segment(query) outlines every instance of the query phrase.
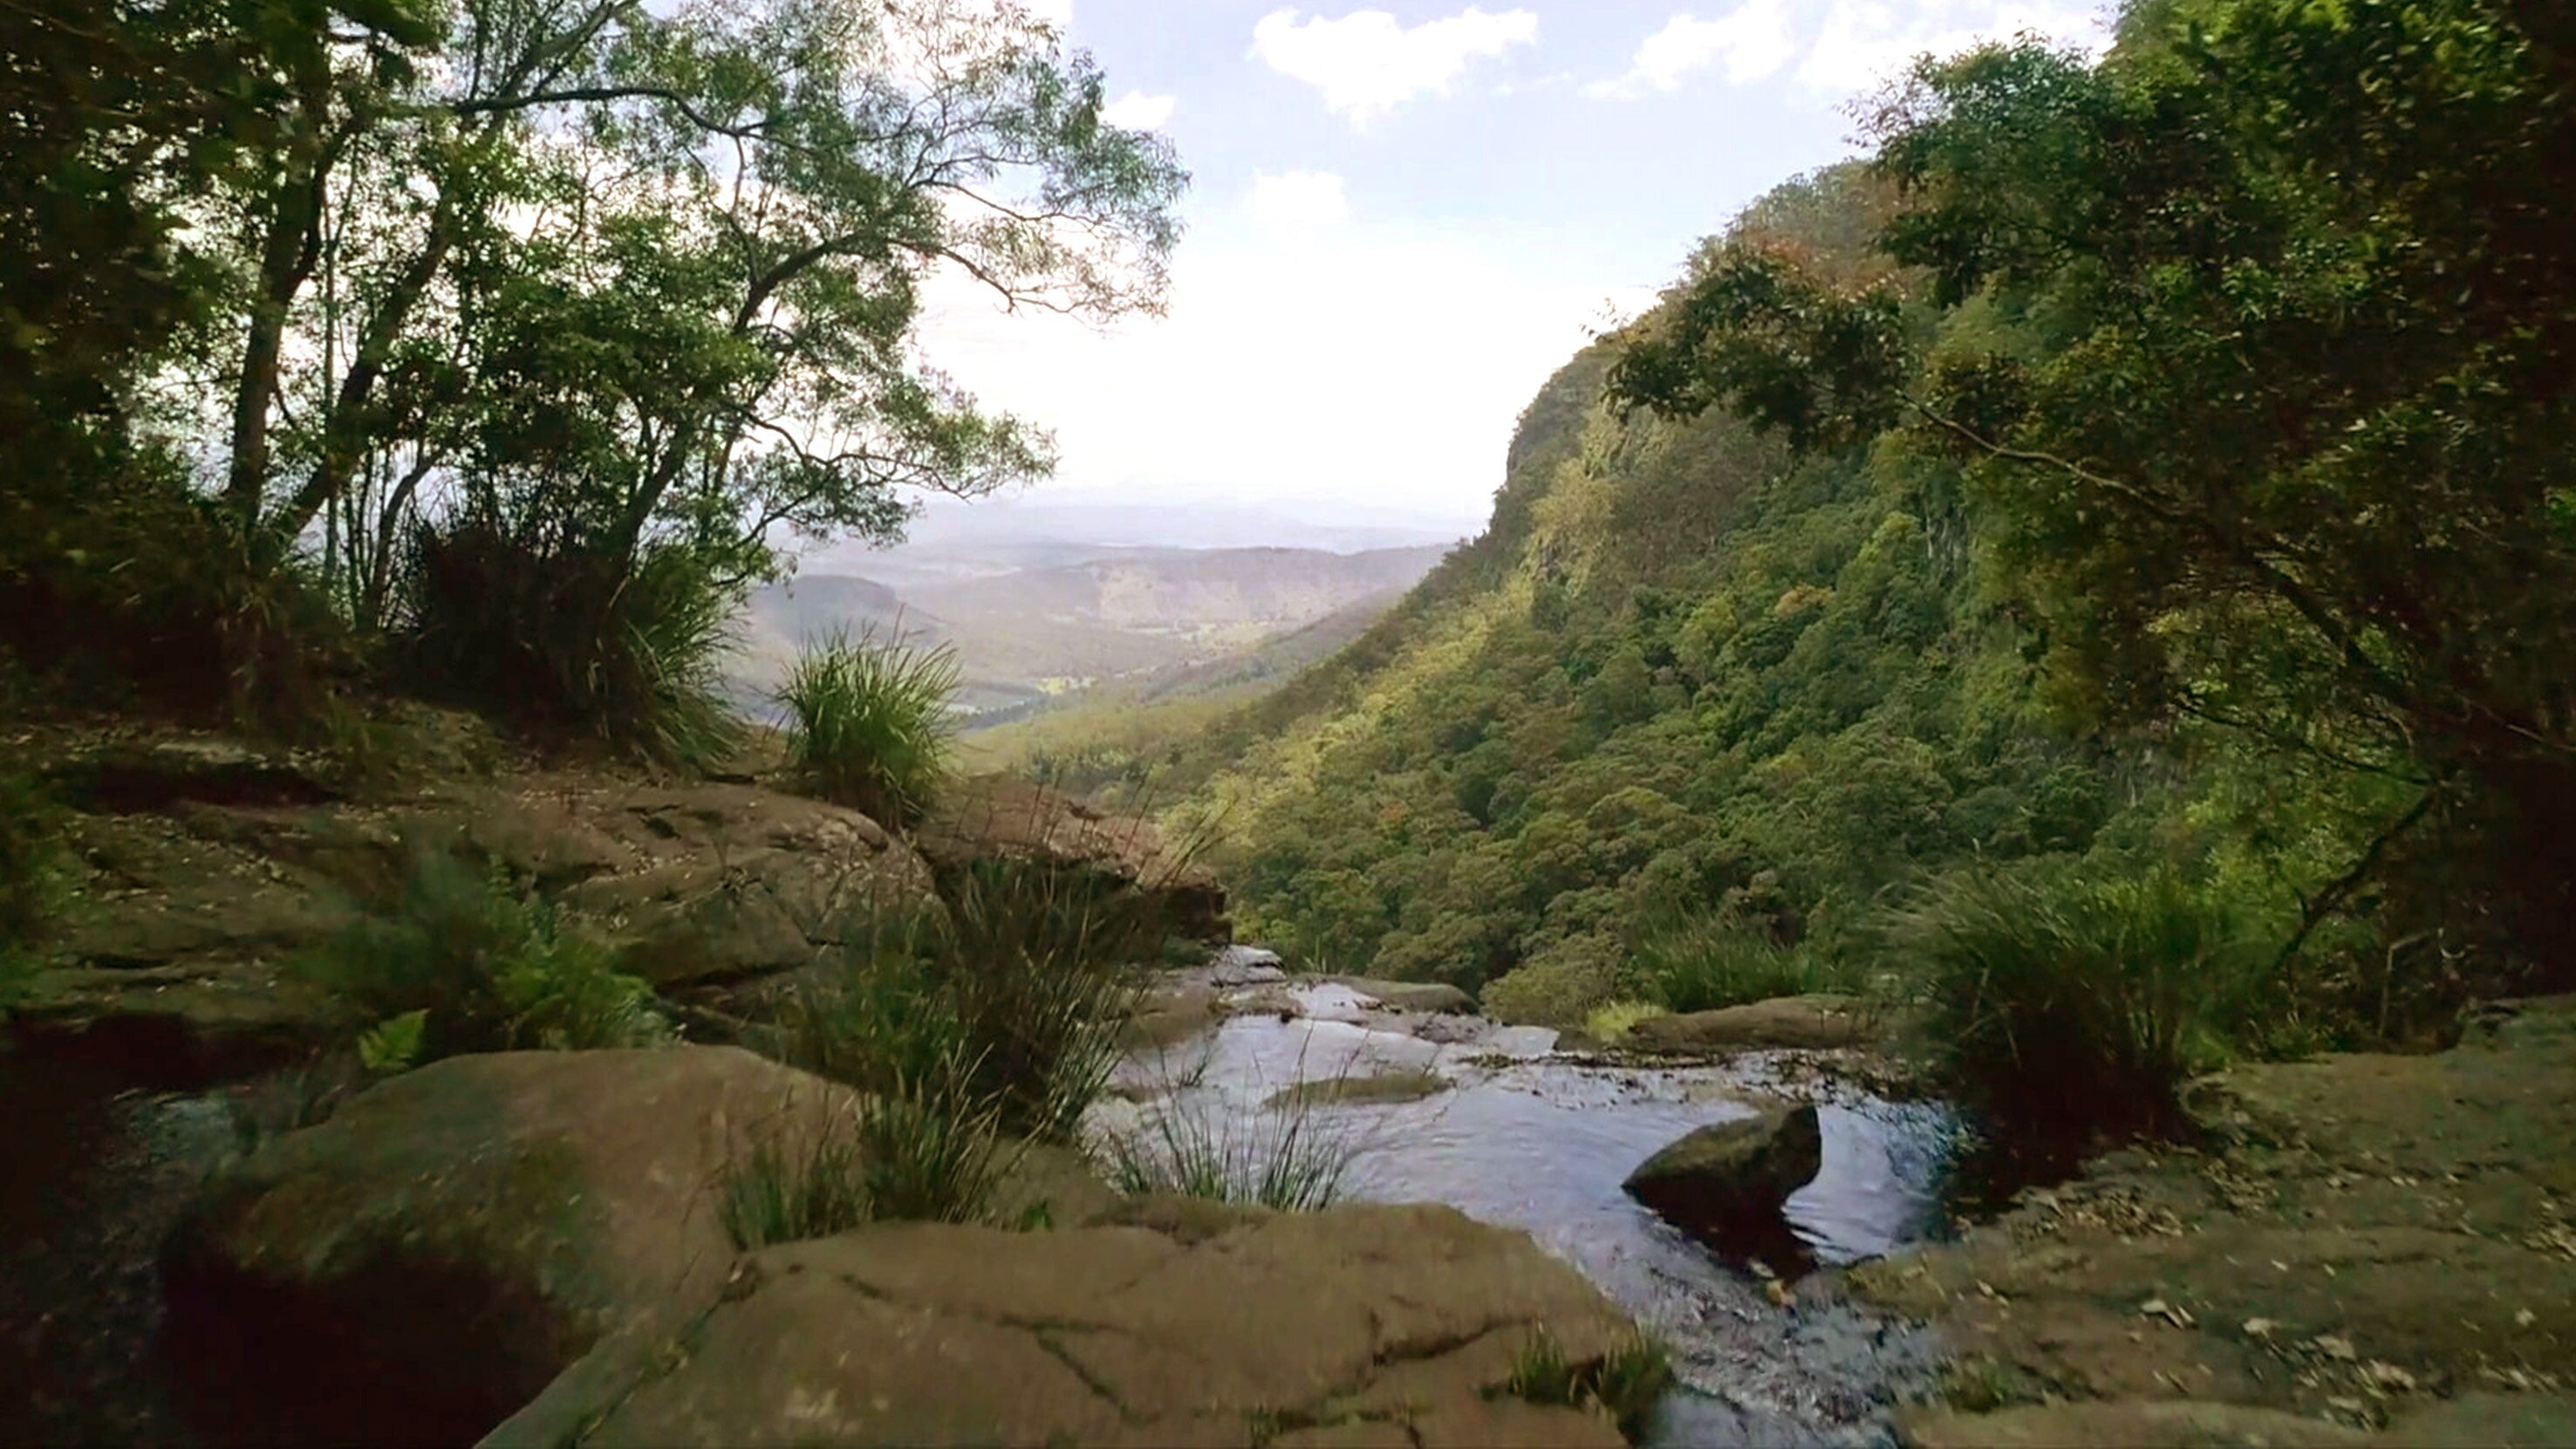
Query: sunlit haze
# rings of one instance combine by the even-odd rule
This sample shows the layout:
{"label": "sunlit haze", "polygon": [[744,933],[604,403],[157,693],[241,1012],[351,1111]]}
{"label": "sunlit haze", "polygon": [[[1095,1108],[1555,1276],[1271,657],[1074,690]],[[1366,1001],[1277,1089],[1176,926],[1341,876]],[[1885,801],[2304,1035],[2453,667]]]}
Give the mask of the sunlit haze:
{"label": "sunlit haze", "polygon": [[987,401],[1054,431],[1062,461],[1045,494],[1066,501],[1233,503],[1437,517],[1470,532],[1485,518],[1513,421],[1536,387],[1606,320],[1631,315],[1672,278],[1689,247],[1778,180],[1853,153],[1851,104],[1915,54],[2023,31],[2098,45],[2107,20],[2085,0],[1758,0],[1677,13],[1669,0],[1489,7],[1430,3],[1310,11],[1247,0],[1061,0],[1043,9],[1107,71],[1113,121],[1165,131],[1195,175],[1166,318],[1133,318],[1105,332],[1047,315],[1003,314],[962,279],[941,286],[921,334],[925,353]]}

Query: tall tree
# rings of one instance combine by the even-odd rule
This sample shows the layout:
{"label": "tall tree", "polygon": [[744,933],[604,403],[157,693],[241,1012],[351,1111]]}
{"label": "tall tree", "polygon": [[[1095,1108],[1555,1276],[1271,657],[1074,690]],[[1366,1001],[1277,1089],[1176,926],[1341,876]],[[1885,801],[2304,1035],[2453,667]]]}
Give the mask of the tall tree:
{"label": "tall tree", "polygon": [[[2527,931],[2566,920],[2576,857],[2557,822],[2576,817],[2576,686],[2563,664],[2576,640],[2576,104],[2554,9],[2487,0],[2317,5],[2297,0],[2177,0],[2132,8],[2119,49],[2099,64],[2023,42],[1922,64],[1881,113],[1878,167],[1906,197],[1881,242],[1907,275],[1858,287],[1819,277],[1777,249],[1748,244],[1712,264],[1667,328],[1634,340],[1613,384],[1630,402],[1684,413],[1721,402],[1810,444],[1843,441],[1907,417],[1969,455],[2002,576],[2040,611],[2066,702],[2097,720],[2205,715],[2291,748],[2416,778],[2427,792],[2394,823],[2448,820]],[[1930,325],[1966,306],[2012,320],[2010,330]]]}

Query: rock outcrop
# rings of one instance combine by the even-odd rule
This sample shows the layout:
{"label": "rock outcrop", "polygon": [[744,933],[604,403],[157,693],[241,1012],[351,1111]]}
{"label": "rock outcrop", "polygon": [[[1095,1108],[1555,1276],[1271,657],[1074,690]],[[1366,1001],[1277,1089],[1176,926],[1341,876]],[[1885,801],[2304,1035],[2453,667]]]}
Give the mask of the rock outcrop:
{"label": "rock outcrop", "polygon": [[445,847],[498,860],[629,946],[628,965],[667,993],[722,993],[734,983],[795,969],[884,914],[936,908],[931,871],[918,854],[863,814],[822,802],[743,785],[649,786],[584,774],[522,775],[489,784],[447,782],[387,799],[319,799],[321,776],[299,791],[276,784],[309,777],[199,741],[149,774],[136,760],[159,760],[173,749],[119,748],[89,811],[72,817],[69,839],[82,870],[50,955],[10,1028],[41,1046],[111,1060],[135,1079],[158,1085],[193,1085],[286,1062],[346,1033],[352,1024],[334,1001],[289,969],[299,956],[327,949],[358,912],[396,897],[412,849]]}
{"label": "rock outcrop", "polygon": [[254,1438],[377,1443],[389,1432],[429,1443],[470,1441],[519,1406],[604,1337],[699,1312],[725,1284],[735,1253],[718,1211],[724,1170],[761,1134],[810,1130],[843,1099],[839,1088],[733,1048],[674,1048],[602,1053],[519,1053],[451,1058],[392,1079],[352,1099],[322,1125],[280,1136],[217,1178],[171,1242],[164,1269],[174,1353],[192,1390],[192,1414],[215,1428]]}
{"label": "rock outcrop", "polygon": [[1584,1412],[1487,1401],[1507,1384],[1516,1352],[1543,1332],[1578,1363],[1607,1354],[1633,1332],[1627,1319],[1577,1272],[1520,1233],[1480,1225],[1445,1207],[1346,1207],[1304,1216],[1173,1199],[1116,1200],[1073,1154],[1033,1148],[1004,1187],[997,1220],[1051,1223],[1052,1230],[895,1223],[739,1255],[721,1220],[721,1184],[754,1142],[808,1134],[848,1101],[842,1089],[728,1047],[451,1057],[363,1092],[322,1125],[280,1136],[218,1176],[164,1254],[171,1342],[191,1417],[216,1437],[272,1442],[562,1443],[638,1444],[1260,1442],[1296,1429],[1331,1436],[1409,1425],[1422,1442],[1617,1444],[1616,1430]]}
{"label": "rock outcrop", "polygon": [[1172,933],[1220,945],[1232,941],[1223,888],[1208,869],[1165,839],[1151,821],[1106,813],[1053,789],[1001,775],[962,781],[944,792],[930,815],[914,832],[913,841],[935,869],[944,874],[962,870],[978,861],[1004,859],[1029,862],[1061,870],[1109,891],[1134,893],[1150,907],[1162,927]]}
{"label": "rock outcrop", "polygon": [[492,1445],[555,1445],[580,1427],[588,1444],[1221,1444],[1373,1442],[1609,1446],[1622,1442],[1609,1422],[1575,1410],[1488,1401],[1506,1385],[1516,1351],[1544,1330],[1577,1362],[1607,1354],[1633,1330],[1573,1268],[1543,1253],[1524,1235],[1480,1225],[1445,1207],[1344,1207],[1309,1215],[1217,1210],[1231,1225],[1182,1237],[1138,1226],[1036,1233],[899,1223],[749,1255],[715,1308],[669,1341],[609,1344],[492,1434]]}
{"label": "rock outcrop", "polygon": [[1815,1177],[1822,1162],[1820,1120],[1813,1104],[1798,1104],[1694,1130],[1656,1153],[1629,1175],[1623,1187],[1636,1200],[1731,1259],[1760,1261],[1777,1269],[1798,1265],[1804,1254],[1781,1212],[1788,1197]]}
{"label": "rock outcrop", "polygon": [[2045,1422],[2032,1401],[2069,1400],[2057,1416],[2122,1420],[2121,1401],[2182,1398],[2359,1428],[2384,1427],[2390,1443],[2571,1441],[2576,1422],[2563,1405],[2527,1423],[2490,1405],[2473,1420],[2422,1417],[2488,1393],[2538,1411],[2576,1376],[2576,1114],[2576,997],[2506,1007],[2495,1024],[2441,1055],[2356,1054],[2234,1068],[2187,1093],[2205,1135],[2200,1150],[2128,1150],[2095,1160],[2078,1180],[2025,1193],[2008,1214],[1952,1243],[1854,1270],[1853,1285],[1883,1307],[1934,1323],[1979,1402],[2020,1417],[1945,1426],[1924,1442],[1994,1442],[2015,1424]]}
{"label": "rock outcrop", "polygon": [[1882,1036],[1880,1025],[1861,1001],[1847,996],[1823,994],[1773,999],[1711,1011],[1654,1016],[1637,1022],[1616,1045],[1656,1054],[1697,1055],[1773,1049],[1826,1050],[1877,1046]]}

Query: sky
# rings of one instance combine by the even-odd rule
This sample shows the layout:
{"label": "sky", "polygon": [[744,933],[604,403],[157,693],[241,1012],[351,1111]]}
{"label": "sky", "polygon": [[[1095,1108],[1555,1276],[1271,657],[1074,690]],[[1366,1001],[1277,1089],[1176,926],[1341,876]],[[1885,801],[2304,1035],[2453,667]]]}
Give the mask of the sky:
{"label": "sky", "polygon": [[1487,515],[1516,416],[1546,378],[1604,325],[1632,316],[1673,279],[1691,248],[1774,183],[1857,152],[1851,108],[1915,55],[2025,31],[2098,46],[2110,17],[2096,0],[1632,0],[1286,6],[1256,0],[1025,0],[1105,69],[1112,121],[1161,131],[1193,174],[1166,314],[1098,328],[1038,313],[1003,314],[962,279],[935,287],[920,339],[926,357],[984,399],[1054,432],[1061,460],[1042,496],[1065,501],[1274,507],[1308,516],[1437,518],[1472,533]]}

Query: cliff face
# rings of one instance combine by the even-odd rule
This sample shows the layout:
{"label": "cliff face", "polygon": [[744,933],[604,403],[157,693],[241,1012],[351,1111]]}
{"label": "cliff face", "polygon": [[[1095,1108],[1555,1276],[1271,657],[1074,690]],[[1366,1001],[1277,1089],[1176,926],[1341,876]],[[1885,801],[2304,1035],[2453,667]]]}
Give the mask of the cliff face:
{"label": "cliff face", "polygon": [[2018,637],[1980,605],[1969,575],[1969,517],[1950,467],[1891,447],[1800,461],[1718,413],[1684,424],[1621,415],[1601,398],[1616,339],[1578,353],[1525,410],[1490,524],[1364,637],[1239,720],[1231,760],[1191,806],[1231,842],[1221,861],[1247,905],[1246,929],[1330,960],[1477,987],[1508,975],[1507,1000],[1558,1018],[1612,992],[1639,922],[1728,903],[1758,912],[1784,932],[1838,931],[1890,885],[1956,860],[2083,847],[2109,811],[2105,762],[2037,733]]}

